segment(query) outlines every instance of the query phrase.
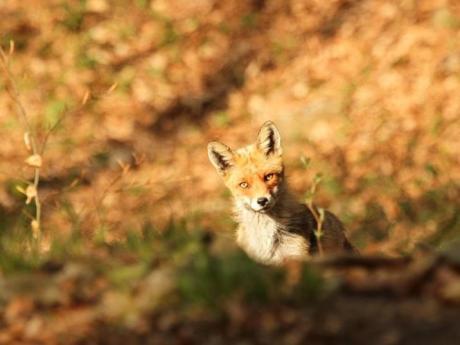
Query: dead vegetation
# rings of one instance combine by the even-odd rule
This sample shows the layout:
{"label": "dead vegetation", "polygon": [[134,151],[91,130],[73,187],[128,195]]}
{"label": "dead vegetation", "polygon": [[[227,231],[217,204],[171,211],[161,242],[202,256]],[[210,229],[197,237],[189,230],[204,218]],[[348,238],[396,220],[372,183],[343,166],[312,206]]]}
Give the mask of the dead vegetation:
{"label": "dead vegetation", "polygon": [[[0,343],[59,343],[72,328],[70,343],[117,343],[121,338],[142,344],[146,335],[156,335],[154,343],[166,343],[175,335],[178,343],[207,341],[216,343],[246,341],[264,344],[275,338],[290,343],[363,343],[371,337],[378,344],[455,343],[459,300],[458,238],[460,231],[460,6],[455,0],[370,0],[296,1],[260,0],[221,2],[210,0],[135,1],[131,4],[102,0],[68,1],[47,0],[41,7],[30,1],[10,1],[0,6],[0,45],[3,49],[0,85],[0,225],[0,329]],[[290,291],[283,283],[282,272],[261,268],[234,253],[229,197],[206,159],[206,144],[217,137],[234,147],[253,141],[258,126],[269,118],[281,129],[287,166],[293,189],[301,195],[317,184],[316,175],[322,173],[321,189],[315,193],[315,203],[336,213],[345,223],[353,243],[364,253],[364,258],[324,258],[308,267],[302,293]],[[191,272],[182,283],[169,276],[183,271]],[[21,289],[28,285],[43,285],[40,294]],[[155,303],[166,295],[171,311]],[[373,325],[365,322],[380,312],[383,316]],[[179,241],[174,235],[162,237],[159,233],[185,233]],[[259,277],[252,286],[243,282],[251,275]],[[253,305],[247,302],[262,295],[264,299]]]}

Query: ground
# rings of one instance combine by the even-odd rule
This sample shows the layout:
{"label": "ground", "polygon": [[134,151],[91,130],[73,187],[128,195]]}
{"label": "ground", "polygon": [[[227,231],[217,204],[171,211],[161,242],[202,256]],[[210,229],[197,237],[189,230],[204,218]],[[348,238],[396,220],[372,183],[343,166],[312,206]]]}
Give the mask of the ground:
{"label": "ground", "polygon": [[[455,0],[366,0],[302,1],[256,0],[224,2],[205,0],[112,1],[100,0],[73,1],[47,0],[39,8],[33,1],[9,1],[0,6],[0,42],[31,126],[28,130],[11,96],[12,86],[3,68],[0,81],[0,278],[1,291],[0,343],[56,343],[74,339],[76,343],[115,343],[123,338],[143,344],[147,333],[158,343],[180,334],[177,342],[267,342],[275,337],[286,343],[302,343],[303,336],[313,343],[368,343],[370,338],[381,344],[456,343],[454,321],[459,305],[458,267],[452,257],[460,231],[460,154],[460,6]],[[369,260],[382,256],[409,262],[369,269],[367,262],[340,268],[313,268],[301,293],[289,289],[282,272],[253,264],[234,246],[231,198],[207,158],[206,144],[216,138],[234,148],[253,142],[260,124],[270,119],[280,128],[288,177],[293,190],[303,200],[318,173],[323,177],[314,198],[319,206],[330,209],[345,223],[350,239]],[[32,182],[35,172],[27,142],[36,138],[42,160],[37,188],[42,210],[38,227]],[[415,279],[417,288],[400,294],[415,269],[426,264],[429,279]],[[19,287],[42,286],[44,295]],[[176,277],[182,271],[189,272],[188,284]],[[252,296],[266,296],[255,304],[248,303]],[[246,283],[255,273],[261,283]],[[153,303],[161,296],[170,296],[160,305]],[[255,334],[249,324],[262,331]]]}

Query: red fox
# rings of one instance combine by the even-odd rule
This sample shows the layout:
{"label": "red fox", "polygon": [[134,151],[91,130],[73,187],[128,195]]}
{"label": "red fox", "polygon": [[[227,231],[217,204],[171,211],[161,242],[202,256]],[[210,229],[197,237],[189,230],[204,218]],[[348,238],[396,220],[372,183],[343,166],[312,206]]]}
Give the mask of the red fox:
{"label": "red fox", "polygon": [[305,205],[297,201],[290,191],[285,178],[280,135],[278,130],[272,122],[268,120],[260,129],[256,143],[234,151],[224,144],[215,141],[208,144],[208,154],[211,162],[221,176],[234,197],[236,218],[239,224],[237,230],[237,242],[251,258],[264,264],[279,265],[294,260],[304,260],[318,252],[319,243],[324,254],[331,254],[343,252],[355,252],[354,248],[346,238],[344,228],[341,222],[331,212],[325,211],[322,227],[323,235],[318,239],[314,232],[317,226],[315,218],[310,209]]}

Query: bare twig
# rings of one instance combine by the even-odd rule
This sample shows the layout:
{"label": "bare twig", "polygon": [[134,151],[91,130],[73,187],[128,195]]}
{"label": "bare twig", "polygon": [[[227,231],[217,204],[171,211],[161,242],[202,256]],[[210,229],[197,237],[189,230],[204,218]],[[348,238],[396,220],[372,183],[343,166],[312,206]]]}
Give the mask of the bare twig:
{"label": "bare twig", "polygon": [[40,154],[43,155],[48,141],[51,135],[59,126],[63,121],[65,117],[63,114],[53,125],[53,126],[50,127],[46,133],[44,139],[43,137],[42,144],[40,150]]}
{"label": "bare twig", "polygon": [[114,186],[129,172],[130,168],[131,168],[129,164],[127,164],[119,163],[120,167],[120,171],[107,185],[97,199],[94,199],[94,205],[95,207],[98,224],[100,228],[103,226],[104,222],[102,214],[102,205],[105,199],[112,188]]}
{"label": "bare twig", "polygon": [[112,84],[108,90],[98,95],[93,95],[87,90],[80,105],[71,111],[66,110],[59,120],[48,129],[40,145],[39,146],[37,131],[31,123],[27,112],[22,102],[18,88],[10,68],[10,63],[11,57],[14,51],[14,42],[11,40],[8,55],[0,46],[0,65],[6,80],[6,90],[17,108],[18,115],[25,128],[24,139],[25,145],[32,155],[27,158],[26,163],[30,166],[34,168],[34,177],[32,182],[26,182],[30,185],[25,189],[18,186],[18,190],[27,196],[26,205],[34,199],[35,207],[35,216],[32,218],[31,225],[34,237],[39,238],[41,231],[41,203],[38,191],[40,180],[40,170],[42,163],[42,158],[49,138],[62,122],[68,114],[77,114],[91,101],[96,101],[110,94],[117,87],[117,83]]}
{"label": "bare twig", "polygon": [[7,84],[6,90],[18,109],[18,113],[26,129],[25,137],[30,141],[30,148],[32,152],[34,159],[35,162],[40,162],[40,164],[28,164],[34,167],[34,176],[32,186],[34,191],[33,198],[35,205],[35,216],[31,223],[31,225],[34,237],[38,238],[40,236],[41,214],[41,205],[38,190],[40,178],[41,158],[38,148],[36,131],[31,124],[26,110],[20,98],[20,95],[17,86],[10,69],[9,63],[10,57],[14,50],[14,43],[10,43],[10,48],[8,56],[0,46],[0,64],[6,78]]}
{"label": "bare twig", "polygon": [[107,90],[102,93],[98,95],[92,94],[89,90],[85,93],[83,98],[79,106],[71,110],[67,109],[63,112],[62,116],[50,127],[46,133],[41,146],[40,150],[40,154],[43,154],[50,136],[62,123],[66,117],[72,117],[78,114],[89,104],[93,102],[98,101],[111,94],[115,90],[118,85],[117,83],[113,83]]}
{"label": "bare twig", "polygon": [[345,255],[331,256],[311,259],[310,263],[317,266],[337,269],[348,268],[361,268],[370,270],[383,268],[386,269],[398,269],[406,267],[414,260],[410,257],[398,257],[372,256],[363,256],[349,255],[343,254]]}
{"label": "bare twig", "polygon": [[314,234],[317,241],[319,255],[320,253],[321,257],[323,253],[322,242],[321,242],[323,234],[323,225],[324,221],[325,213],[324,209],[320,208],[316,208],[316,207],[313,203],[313,199],[317,189],[317,187],[321,181],[322,178],[320,174],[317,174],[314,179],[311,187],[307,195],[306,200],[306,204],[315,219],[316,225],[316,229],[314,230]]}
{"label": "bare twig", "polygon": [[315,219],[316,225],[316,229],[314,230],[314,234],[317,241],[319,255],[322,256],[323,252],[322,243],[323,230],[324,214],[324,209],[320,208],[316,208],[312,203],[307,203],[307,206]]}
{"label": "bare twig", "polygon": [[24,106],[20,99],[20,96],[17,88],[16,83],[11,72],[9,64],[9,58],[12,54],[12,50],[8,56],[0,46],[0,56],[1,66],[6,77],[9,88],[6,86],[6,90],[18,108],[18,112],[21,118],[25,125],[27,131],[30,135],[32,151],[37,153],[37,145],[35,133],[34,129],[31,125],[26,111]]}

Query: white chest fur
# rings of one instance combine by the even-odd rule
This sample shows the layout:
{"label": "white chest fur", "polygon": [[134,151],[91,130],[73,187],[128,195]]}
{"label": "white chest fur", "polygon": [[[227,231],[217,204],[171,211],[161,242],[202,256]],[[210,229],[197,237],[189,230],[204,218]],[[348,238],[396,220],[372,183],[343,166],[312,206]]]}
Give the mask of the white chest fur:
{"label": "white chest fur", "polygon": [[308,257],[308,244],[304,237],[297,234],[291,233],[286,229],[284,224],[269,215],[251,211],[237,206],[237,218],[239,225],[237,232],[237,242],[247,253],[253,259],[263,263],[278,265],[289,259],[304,259]]}

